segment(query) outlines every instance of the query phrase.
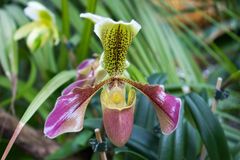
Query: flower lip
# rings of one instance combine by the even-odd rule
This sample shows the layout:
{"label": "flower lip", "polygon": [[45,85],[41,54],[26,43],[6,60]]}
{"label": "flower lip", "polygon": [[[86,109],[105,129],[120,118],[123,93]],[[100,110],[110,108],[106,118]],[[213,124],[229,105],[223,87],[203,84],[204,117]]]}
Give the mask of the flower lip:
{"label": "flower lip", "polygon": [[134,114],[134,110],[136,102],[136,97],[135,90],[133,89],[132,88],[129,92],[128,98],[128,102],[126,105],[125,98],[125,87],[121,87],[117,86],[115,81],[112,82],[116,84],[111,87],[108,87],[104,88],[101,94],[100,100],[102,105],[103,119],[103,124],[107,135],[113,144],[119,147],[123,146],[128,140],[130,137],[132,131],[133,125]]}
{"label": "flower lip", "polygon": [[108,137],[115,146],[121,147],[125,145],[130,137],[132,132],[134,117],[134,107],[135,103],[133,103],[130,107],[120,111],[116,109],[110,109],[106,107],[107,108],[103,109],[103,123],[106,133]]}

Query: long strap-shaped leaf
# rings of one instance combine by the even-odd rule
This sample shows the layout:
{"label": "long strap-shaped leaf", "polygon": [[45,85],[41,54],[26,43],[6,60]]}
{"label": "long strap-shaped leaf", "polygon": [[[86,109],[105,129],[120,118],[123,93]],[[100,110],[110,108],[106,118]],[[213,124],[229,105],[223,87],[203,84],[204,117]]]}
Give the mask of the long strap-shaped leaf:
{"label": "long strap-shaped leaf", "polygon": [[24,126],[33,115],[46,100],[52,93],[62,85],[74,77],[75,77],[76,73],[76,71],[64,71],[58,74],[47,83],[38,94],[34,99],[27,109],[22,117],[19,122],[3,154],[1,160],[5,160],[5,159],[9,152],[11,148],[17,137],[21,131]]}
{"label": "long strap-shaped leaf", "polygon": [[210,159],[223,160],[228,160],[230,159],[230,155],[229,150],[227,144],[226,138],[220,124],[211,111],[210,108],[206,102],[198,95],[194,93],[191,93],[185,97],[186,103],[186,104],[189,108],[193,116],[193,118],[200,133],[202,139],[207,149],[208,155]]}

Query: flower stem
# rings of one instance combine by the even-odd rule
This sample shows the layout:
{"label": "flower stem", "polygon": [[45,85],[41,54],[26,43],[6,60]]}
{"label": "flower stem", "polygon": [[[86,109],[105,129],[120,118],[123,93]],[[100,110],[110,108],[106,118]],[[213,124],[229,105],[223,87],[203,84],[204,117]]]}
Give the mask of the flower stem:
{"label": "flower stem", "polygon": [[[102,139],[101,135],[100,130],[101,129],[97,128],[93,131],[95,131],[95,135],[98,142],[101,143],[102,143]],[[106,153],[104,152],[100,152],[100,159],[103,160],[107,160]]]}
{"label": "flower stem", "polygon": [[10,108],[13,115],[15,115],[15,113],[14,104],[16,99],[17,85],[17,77],[14,73],[12,76],[12,81],[11,79],[12,83],[11,81],[12,85],[12,95]]}

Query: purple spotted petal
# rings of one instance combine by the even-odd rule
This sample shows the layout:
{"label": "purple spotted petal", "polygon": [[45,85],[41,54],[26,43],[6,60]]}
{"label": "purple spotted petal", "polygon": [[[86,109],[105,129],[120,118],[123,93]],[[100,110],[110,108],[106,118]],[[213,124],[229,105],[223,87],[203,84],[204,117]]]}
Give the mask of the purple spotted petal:
{"label": "purple spotted petal", "polygon": [[110,81],[106,80],[92,87],[79,88],[75,88],[70,92],[65,91],[68,95],[63,95],[58,98],[54,108],[52,112],[49,115],[45,123],[44,132],[45,135],[50,138],[54,138],[59,135],[63,133],[70,132],[76,132],[81,130],[83,126],[83,123],[85,111],[88,104],[92,96],[105,84],[109,82]]}
{"label": "purple spotted petal", "polygon": [[162,87],[158,85],[153,85],[143,84],[132,81],[128,79],[121,79],[121,80],[130,84],[139,90],[147,96],[148,96],[151,101],[152,101],[157,112],[156,111],[159,120],[161,129],[164,134],[171,134],[176,128],[180,117],[179,117],[181,105],[181,99],[165,93]]}

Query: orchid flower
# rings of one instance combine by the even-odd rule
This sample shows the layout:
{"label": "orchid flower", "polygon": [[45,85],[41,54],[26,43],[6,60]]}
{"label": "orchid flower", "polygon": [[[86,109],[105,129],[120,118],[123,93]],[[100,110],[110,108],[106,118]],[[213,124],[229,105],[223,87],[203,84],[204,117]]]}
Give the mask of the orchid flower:
{"label": "orchid flower", "polygon": [[134,119],[134,112],[136,101],[136,94],[133,88],[129,89],[125,86],[130,85],[137,89],[148,97],[153,102],[160,125],[163,134],[171,134],[176,128],[179,120],[179,116],[181,105],[181,99],[166,93],[161,85],[152,85],[135,82],[124,76],[124,72],[128,64],[126,59],[127,51],[133,39],[142,27],[137,22],[133,20],[129,23],[121,21],[116,22],[111,19],[88,13],[80,14],[80,17],[91,19],[95,24],[94,31],[101,41],[104,51],[97,65],[94,65],[95,62],[91,60],[86,60],[79,65],[78,72],[78,80],[66,88],[58,99],[53,110],[48,117],[45,124],[44,131],[45,135],[50,138],[53,138],[63,133],[81,131],[83,127],[84,116],[88,103],[96,92],[103,87],[100,97],[103,115],[103,124],[107,135],[113,144],[117,146],[123,146],[128,140],[132,131]]}
{"label": "orchid flower", "polygon": [[55,22],[55,18],[53,13],[44,6],[38,2],[34,1],[27,2],[27,6],[24,10],[24,12],[33,22],[28,23],[23,26],[16,31],[14,38],[16,40],[23,39],[21,38],[27,37],[27,45],[32,52],[39,48],[41,48],[48,40],[52,40],[53,41],[55,45],[59,43],[59,37],[57,29]]}

